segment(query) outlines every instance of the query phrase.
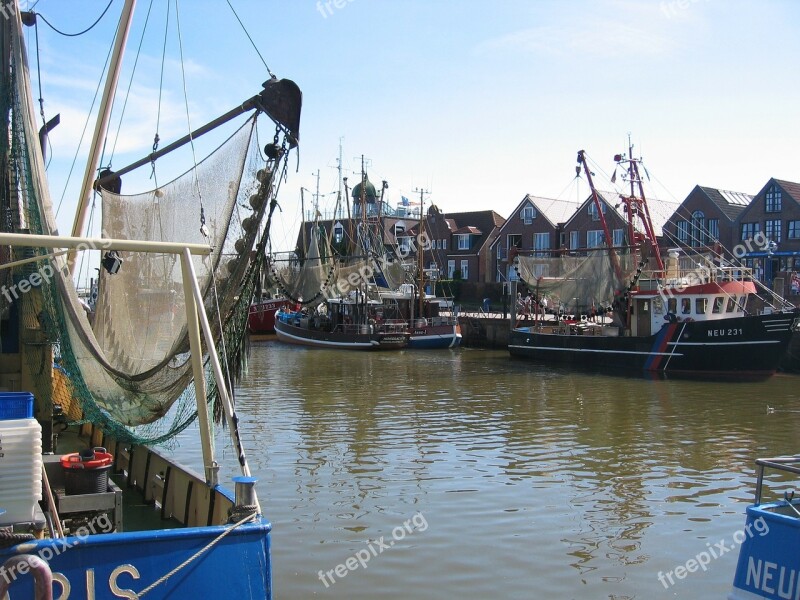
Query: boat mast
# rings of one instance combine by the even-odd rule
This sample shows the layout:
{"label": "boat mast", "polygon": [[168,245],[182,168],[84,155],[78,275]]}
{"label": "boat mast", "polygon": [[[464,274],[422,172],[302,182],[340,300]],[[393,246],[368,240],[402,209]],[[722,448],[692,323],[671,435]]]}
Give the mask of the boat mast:
{"label": "boat mast", "polygon": [[[105,137],[121,68],[121,64],[132,21],[136,0],[125,0],[117,30],[109,71],[99,109],[98,118],[89,151],[89,157],[87,163],[72,231],[72,237],[80,237],[83,233],[88,215],[88,211],[102,146],[101,142]],[[74,250],[68,256],[68,266],[70,273],[74,273],[76,254]]]}
{"label": "boat mast", "polygon": [[621,284],[625,281],[618,256],[613,246],[613,242],[602,207],[599,194],[594,185],[591,172],[585,158],[585,150],[579,150],[578,155],[577,162],[582,165],[588,181],[592,194],[592,199],[600,220],[604,234],[609,256],[618,281]]}
{"label": "boat mast", "polygon": [[423,241],[427,238],[425,234],[423,215],[424,215],[424,194],[429,193],[428,191],[417,187],[414,191],[420,193],[420,206],[419,229],[416,248],[417,247],[419,281],[418,288],[419,317],[423,318],[424,306],[424,250]]}

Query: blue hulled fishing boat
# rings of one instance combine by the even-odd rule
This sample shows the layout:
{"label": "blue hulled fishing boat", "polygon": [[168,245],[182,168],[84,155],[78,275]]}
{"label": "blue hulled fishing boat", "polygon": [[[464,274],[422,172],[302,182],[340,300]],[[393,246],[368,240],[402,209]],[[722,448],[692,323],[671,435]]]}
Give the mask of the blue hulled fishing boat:
{"label": "blue hulled fishing boat", "polygon": [[[301,92],[293,82],[270,75],[261,91],[218,118],[159,150],[157,137],[152,153],[122,169],[98,171],[107,144],[109,118],[136,0],[126,0],[121,13],[72,234],[59,236],[45,176],[44,148],[58,117],[37,128],[22,27],[37,25],[39,14],[21,11],[17,0],[4,4],[0,30],[4,127],[3,184],[0,194],[0,285],[4,291],[0,304],[0,598],[60,598],[228,598],[271,599],[270,524],[262,512],[239,433],[231,392],[244,358],[249,303],[264,270],[272,214],[291,150],[298,144]],[[196,139],[241,117],[243,121],[203,162],[193,159],[185,175],[137,195],[121,195],[122,176],[144,165],[155,179],[164,156]],[[203,469],[198,474],[156,449],[198,420]],[[214,420],[225,420],[241,473],[230,492],[221,483],[210,428]],[[74,282],[79,251],[99,250],[101,269],[82,295]],[[87,209],[94,199],[102,205],[102,238],[86,235]],[[123,497],[131,493],[149,510],[135,522],[125,518]],[[258,143],[257,127],[267,127],[269,143],[263,149]]]}

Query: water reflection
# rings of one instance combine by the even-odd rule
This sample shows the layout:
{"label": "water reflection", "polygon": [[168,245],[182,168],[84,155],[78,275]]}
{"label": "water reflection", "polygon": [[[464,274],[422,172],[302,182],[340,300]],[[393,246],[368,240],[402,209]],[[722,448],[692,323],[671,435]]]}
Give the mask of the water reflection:
{"label": "water reflection", "polygon": [[[777,377],[763,383],[716,383],[641,379],[555,370],[509,359],[506,353],[464,349],[459,351],[368,353],[309,350],[269,343],[254,346],[248,379],[236,395],[253,471],[262,479],[261,500],[275,524],[273,544],[276,591],[280,598],[424,597],[428,598],[635,597],[722,597],[730,589],[735,555],[667,592],[656,579],[657,571],[671,569],[704,548],[707,540],[728,536],[743,524],[743,502],[751,500],[753,458],[790,452],[800,415],[793,411],[796,378]],[[370,540],[384,535],[420,510],[431,526],[369,566],[325,589],[316,572],[333,568]]]}

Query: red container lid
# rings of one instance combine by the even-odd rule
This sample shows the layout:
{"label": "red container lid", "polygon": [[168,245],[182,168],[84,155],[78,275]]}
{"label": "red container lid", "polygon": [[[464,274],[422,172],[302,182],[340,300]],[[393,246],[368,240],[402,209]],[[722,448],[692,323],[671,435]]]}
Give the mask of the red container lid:
{"label": "red container lid", "polygon": [[105,451],[105,448],[96,448],[89,451],[84,451],[80,453],[72,453],[64,455],[59,459],[63,469],[97,469],[109,466],[113,463],[113,455]]}

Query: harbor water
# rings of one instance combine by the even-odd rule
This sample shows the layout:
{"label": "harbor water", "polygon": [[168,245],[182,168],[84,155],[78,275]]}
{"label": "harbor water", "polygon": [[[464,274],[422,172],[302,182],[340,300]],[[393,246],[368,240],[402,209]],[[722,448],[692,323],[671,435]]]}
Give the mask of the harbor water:
{"label": "harbor water", "polygon": [[[282,600],[316,598],[345,599],[720,598],[729,593],[743,532],[745,506],[754,497],[754,458],[798,452],[798,377],[780,374],[764,382],[707,382],[638,378],[599,373],[580,373],[510,359],[506,352],[473,349],[371,353],[306,349],[272,341],[253,344],[248,375],[236,391],[243,436],[264,512],[273,521],[272,549],[275,595]],[[199,467],[196,431],[186,430],[176,451],[179,459]],[[235,459],[225,431],[217,431],[218,449],[227,475],[235,474]],[[766,499],[774,498],[791,484],[776,482]]]}

